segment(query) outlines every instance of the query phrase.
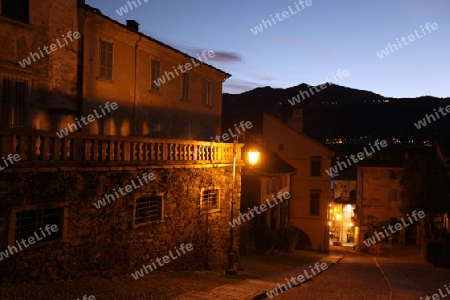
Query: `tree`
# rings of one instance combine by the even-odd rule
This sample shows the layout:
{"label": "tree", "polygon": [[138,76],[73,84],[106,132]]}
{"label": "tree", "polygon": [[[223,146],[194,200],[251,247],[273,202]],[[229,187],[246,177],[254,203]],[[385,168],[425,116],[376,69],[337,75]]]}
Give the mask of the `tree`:
{"label": "tree", "polygon": [[448,172],[438,159],[432,148],[425,150],[419,150],[416,154],[406,161],[404,175],[399,182],[402,187],[402,210],[405,214],[410,213],[415,210],[418,211],[422,210],[426,213],[427,217],[424,224],[426,229],[426,234],[433,239],[438,235],[440,240],[444,233],[434,228],[434,217],[450,211],[450,177]]}

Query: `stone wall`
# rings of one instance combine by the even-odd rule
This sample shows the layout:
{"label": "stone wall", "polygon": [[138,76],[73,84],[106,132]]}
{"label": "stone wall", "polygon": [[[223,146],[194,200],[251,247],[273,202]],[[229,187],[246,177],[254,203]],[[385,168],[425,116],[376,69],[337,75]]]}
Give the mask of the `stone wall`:
{"label": "stone wall", "polygon": [[[232,184],[232,166],[224,166],[203,165],[195,168],[133,167],[83,168],[62,168],[57,172],[32,172],[0,173],[0,251],[5,251],[8,245],[14,245],[15,212],[33,207],[65,207],[62,239],[53,241],[40,241],[0,261],[0,282],[43,281],[60,278],[74,278],[90,275],[101,276],[124,275],[130,276],[144,264],[150,264],[151,259],[161,258],[184,242],[193,244],[193,250],[184,254],[162,267],[158,267],[158,271],[178,269],[200,270],[206,268],[220,269],[224,270],[227,265],[227,252],[229,240],[229,219]],[[135,197],[145,193],[164,193],[164,220],[144,224],[136,226],[134,222]],[[99,209],[92,204],[101,199],[105,193],[112,194],[113,189],[123,188],[139,175],[146,173],[155,173],[155,179]],[[199,203],[202,188],[216,187],[220,189],[220,209],[209,213],[201,213]],[[240,166],[237,172],[235,215],[240,208]],[[239,231],[235,230],[236,250]]]}

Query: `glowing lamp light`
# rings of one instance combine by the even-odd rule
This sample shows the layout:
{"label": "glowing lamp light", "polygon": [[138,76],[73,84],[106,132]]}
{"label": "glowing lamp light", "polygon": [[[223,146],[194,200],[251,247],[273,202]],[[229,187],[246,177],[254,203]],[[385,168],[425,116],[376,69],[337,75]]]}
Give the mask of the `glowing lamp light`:
{"label": "glowing lamp light", "polygon": [[248,159],[250,164],[253,165],[257,164],[259,159],[260,152],[252,150],[248,152]]}
{"label": "glowing lamp light", "polygon": [[353,225],[353,223],[350,223],[351,228]]}
{"label": "glowing lamp light", "polygon": [[340,220],[341,219],[341,215],[339,214],[337,214],[336,217],[337,220]]}
{"label": "glowing lamp light", "polygon": [[328,223],[328,226],[331,226],[332,222],[330,220]]}

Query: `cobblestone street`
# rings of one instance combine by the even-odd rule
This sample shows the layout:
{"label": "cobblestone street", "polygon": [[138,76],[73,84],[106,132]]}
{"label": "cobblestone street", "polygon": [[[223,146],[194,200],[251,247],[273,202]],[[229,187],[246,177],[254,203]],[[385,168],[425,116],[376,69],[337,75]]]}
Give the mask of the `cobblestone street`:
{"label": "cobblestone street", "polygon": [[402,252],[393,253],[384,257],[372,257],[368,255],[359,254],[353,251],[347,251],[335,247],[334,255],[339,253],[345,256],[342,260],[327,271],[309,282],[280,294],[275,298],[279,300],[298,299],[335,299],[350,300],[383,299],[401,300],[412,299],[424,299],[427,295],[431,297],[435,294],[439,295],[439,288],[446,295],[444,285],[450,286],[450,269],[438,268],[422,260],[417,249],[406,249]]}
{"label": "cobblestone street", "polygon": [[[128,276],[111,279],[92,277],[78,280],[57,282],[50,284],[32,284],[10,285],[0,287],[0,300],[18,299],[22,300],[35,299],[53,299],[61,300],[82,298],[83,295],[95,295],[97,299],[130,299],[137,300],[170,299],[219,299],[230,300],[269,299],[266,293],[280,284],[285,284],[288,277],[301,275],[306,270],[311,274],[309,266],[318,261],[327,262],[328,268],[308,282],[272,297],[279,300],[302,299],[335,299],[346,300],[387,299],[391,300],[425,299],[426,295],[431,297],[435,294],[439,295],[439,288],[446,296],[445,285],[450,286],[450,269],[437,268],[421,259],[417,248],[408,248],[386,256],[378,257],[362,254],[345,247],[332,247],[330,255],[304,251],[297,251],[293,254],[281,254],[277,256],[256,256],[242,258],[246,272],[240,272],[238,276],[227,276],[217,272],[206,271],[196,272],[183,271],[177,272],[158,272],[135,281]],[[434,299],[446,298],[442,296]]]}

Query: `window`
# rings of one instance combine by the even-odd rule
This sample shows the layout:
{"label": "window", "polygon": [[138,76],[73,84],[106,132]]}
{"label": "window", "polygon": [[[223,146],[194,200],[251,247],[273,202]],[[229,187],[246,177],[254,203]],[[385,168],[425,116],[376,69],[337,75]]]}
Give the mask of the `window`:
{"label": "window", "polygon": [[268,178],[266,181],[266,194],[274,193],[274,183],[272,179],[273,178]]}
{"label": "window", "polygon": [[311,189],[310,192],[310,215],[320,215],[320,198],[321,190],[315,189]]}
{"label": "window", "polygon": [[190,73],[185,72],[182,76],[182,100],[189,100],[189,96],[190,80]]}
{"label": "window", "polygon": [[310,168],[310,176],[313,177],[320,177],[321,175],[321,169],[322,161],[322,157],[318,156],[313,156],[311,157]]}
{"label": "window", "polygon": [[14,127],[26,127],[26,107],[28,91],[28,83],[25,81],[18,81],[7,79],[3,79],[0,86],[1,90],[0,117],[0,127],[5,127],[9,128]]}
{"label": "window", "polygon": [[100,56],[100,62],[99,77],[105,79],[112,80],[113,60],[113,43],[105,41],[101,39],[100,40],[100,53],[99,58]]}
{"label": "window", "polygon": [[216,91],[215,92],[216,86],[215,88],[215,83],[206,79],[204,79],[204,105],[207,106],[213,106],[215,101],[215,97]]}
{"label": "window", "polygon": [[163,219],[163,208],[164,210],[163,195],[150,195],[152,196],[143,197],[136,199],[135,212],[135,224],[139,224],[148,222],[153,221],[158,221]]}
{"label": "window", "polygon": [[394,170],[389,170],[389,179],[392,180],[397,180],[398,178],[398,172]]}
{"label": "window", "polygon": [[161,82],[160,80],[161,64],[159,60],[153,59],[151,61],[151,81],[152,79],[151,86],[151,91],[159,93],[160,91],[160,86]]}
{"label": "window", "polygon": [[45,241],[57,240],[62,238],[63,216],[63,208],[54,208],[52,209],[48,209],[32,210],[17,212],[15,217],[15,221],[14,240],[18,240],[25,239],[25,240],[29,237],[34,236],[35,232],[41,237],[44,236],[40,233],[45,227],[47,225],[57,225],[58,229],[55,233],[52,231],[50,235],[46,234]]}
{"label": "window", "polygon": [[219,193],[219,189],[215,188],[211,189],[202,189],[200,203],[200,208],[202,212],[207,212],[214,209],[218,209],[220,208]]}
{"label": "window", "polygon": [[391,191],[390,189],[390,193],[389,200],[392,201],[397,201],[398,199],[398,190],[396,189],[392,189]]}
{"label": "window", "polygon": [[282,188],[282,177],[275,177],[274,180],[275,184],[274,184],[276,189],[279,190]]}
{"label": "window", "polygon": [[29,0],[2,0],[1,2],[1,6],[2,16],[3,16],[19,21],[26,23],[29,23]]}
{"label": "window", "polygon": [[155,138],[161,138],[161,133],[162,129],[160,117],[155,115],[151,115],[153,116],[150,116],[150,137]]}

